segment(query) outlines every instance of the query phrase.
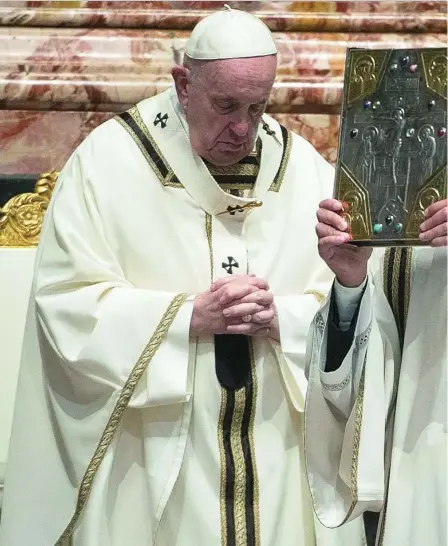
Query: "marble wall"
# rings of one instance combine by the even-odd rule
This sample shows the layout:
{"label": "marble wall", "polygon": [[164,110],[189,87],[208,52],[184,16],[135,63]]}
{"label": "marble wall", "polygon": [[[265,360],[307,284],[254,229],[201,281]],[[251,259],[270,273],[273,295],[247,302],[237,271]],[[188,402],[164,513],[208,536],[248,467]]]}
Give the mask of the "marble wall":
{"label": "marble wall", "polygon": [[[95,126],[140,100],[166,89],[170,84],[170,67],[182,58],[184,46],[195,23],[206,13],[221,6],[220,2],[69,1],[16,1],[0,2],[0,174],[36,173],[61,168],[72,151]],[[334,163],[336,156],[345,51],[347,47],[395,48],[411,46],[446,47],[447,10],[445,1],[386,2],[382,1],[272,2],[228,2],[232,6],[252,11],[262,18],[274,32],[279,50],[279,69],[268,112],[291,129],[303,135],[326,157]]]}

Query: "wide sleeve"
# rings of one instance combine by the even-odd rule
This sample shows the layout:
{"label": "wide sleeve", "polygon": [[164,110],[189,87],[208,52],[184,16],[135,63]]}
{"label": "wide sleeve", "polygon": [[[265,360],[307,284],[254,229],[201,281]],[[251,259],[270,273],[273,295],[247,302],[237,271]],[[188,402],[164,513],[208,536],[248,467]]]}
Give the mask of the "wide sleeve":
{"label": "wide sleeve", "polygon": [[379,511],[383,505],[385,490],[385,434],[390,404],[392,399],[400,356],[398,336],[393,315],[382,289],[382,259],[377,254],[372,261],[366,286],[361,302],[351,345],[339,368],[331,372],[326,372],[327,352],[332,349],[327,346],[330,315],[330,300],[326,303],[314,318],[309,334],[307,358],[308,388],[305,413],[305,449],[307,473],[315,511],[320,522],[327,527],[333,528],[355,518],[367,510]]}
{"label": "wide sleeve", "polygon": [[[301,293],[291,293],[280,296],[275,295],[280,337],[280,343],[274,345],[285,386],[291,402],[298,412],[304,412],[307,387],[307,379],[305,373],[305,359],[308,333],[314,316],[329,294],[335,276],[318,254],[318,240],[315,231],[315,213],[321,201],[331,196],[334,182],[334,169],[309,143],[298,137],[299,145],[295,153],[299,157],[306,158],[307,183],[313,186],[307,206],[307,210],[303,212],[303,216],[297,215],[300,221],[297,225],[297,231],[291,234],[297,241],[297,253],[304,252],[300,244],[301,239],[306,239],[308,251],[302,255],[303,265],[307,273],[306,285],[302,287]],[[303,202],[303,193],[300,193],[300,201]],[[297,203],[297,211],[302,203]],[[293,183],[298,182],[293,178]]]}
{"label": "wide sleeve", "polygon": [[109,244],[95,198],[94,181],[88,170],[88,163],[79,151],[73,155],[60,175],[51,205],[46,215],[37,262],[34,289],[37,318],[46,348],[52,353],[51,362],[55,360],[74,398],[88,403],[122,390],[127,382],[134,380],[130,407],[142,407],[186,402],[191,394],[190,354],[193,350],[189,337],[189,331],[194,299],[183,294],[154,291],[133,286],[126,278],[115,253]]}
{"label": "wide sleeve", "polygon": [[274,344],[285,386],[291,401],[297,411],[303,412],[305,407],[305,399],[307,388],[307,379],[305,375],[305,362],[308,332],[314,317],[319,308],[326,299],[333,281],[333,274],[326,266],[323,261],[317,260],[315,266],[311,271],[310,279],[302,295],[280,296],[275,298],[278,319],[280,338],[280,344]]}

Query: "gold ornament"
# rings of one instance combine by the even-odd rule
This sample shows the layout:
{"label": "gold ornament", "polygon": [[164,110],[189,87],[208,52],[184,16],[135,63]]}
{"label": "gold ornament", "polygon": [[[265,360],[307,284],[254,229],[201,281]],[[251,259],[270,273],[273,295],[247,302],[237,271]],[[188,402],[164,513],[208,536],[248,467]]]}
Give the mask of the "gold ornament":
{"label": "gold ornament", "polygon": [[34,193],[25,193],[19,194],[13,197],[2,207],[0,207],[0,247],[26,247],[38,245],[44,217],[50,201],[59,173],[53,170],[49,172],[41,174],[35,185]]}

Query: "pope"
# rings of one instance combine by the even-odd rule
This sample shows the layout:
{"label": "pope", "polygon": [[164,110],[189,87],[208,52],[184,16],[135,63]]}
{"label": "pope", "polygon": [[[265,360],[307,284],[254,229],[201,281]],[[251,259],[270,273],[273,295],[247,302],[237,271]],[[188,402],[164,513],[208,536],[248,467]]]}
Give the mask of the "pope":
{"label": "pope", "polygon": [[0,540],[1,546],[151,546],[361,546],[363,536],[359,521],[340,531],[327,530],[315,521],[306,477],[303,444],[303,414],[306,389],[305,352],[309,326],[334,277],[319,256],[312,218],[319,202],[332,192],[334,169],[305,141],[264,114],[276,74],[277,50],[270,32],[257,17],[229,8],[208,16],[196,26],[188,42],[183,65],[172,68],[173,87],[96,128],[73,154],[60,175],[42,233],[29,309],[9,459]]}

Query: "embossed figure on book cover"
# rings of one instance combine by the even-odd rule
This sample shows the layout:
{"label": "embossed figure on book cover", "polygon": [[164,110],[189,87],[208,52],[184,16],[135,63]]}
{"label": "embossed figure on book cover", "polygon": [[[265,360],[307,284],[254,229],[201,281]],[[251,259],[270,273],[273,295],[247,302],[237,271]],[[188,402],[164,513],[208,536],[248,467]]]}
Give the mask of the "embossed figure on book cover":
{"label": "embossed figure on book cover", "polygon": [[347,53],[344,82],[344,96],[341,115],[341,125],[335,184],[335,198],[345,202],[344,218],[349,222],[354,244],[382,246],[422,245],[418,237],[426,208],[435,201],[446,198],[447,192],[447,50],[443,48],[424,48],[426,49],[382,50],[349,49]]}

